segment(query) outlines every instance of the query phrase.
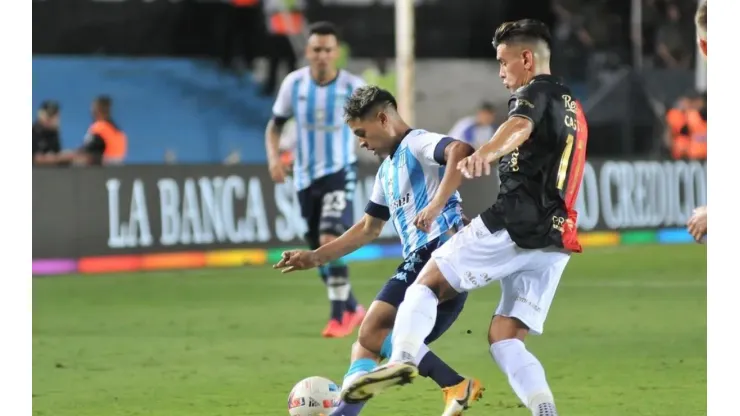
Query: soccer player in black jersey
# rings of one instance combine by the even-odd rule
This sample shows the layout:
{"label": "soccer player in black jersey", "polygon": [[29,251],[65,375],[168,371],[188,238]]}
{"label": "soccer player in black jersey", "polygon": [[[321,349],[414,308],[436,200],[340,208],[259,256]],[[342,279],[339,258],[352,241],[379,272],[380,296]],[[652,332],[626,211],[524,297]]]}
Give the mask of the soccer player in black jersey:
{"label": "soccer player in black jersey", "polygon": [[492,358],[506,375],[515,393],[535,416],[557,416],[554,399],[541,364],[527,349],[523,341],[529,333],[540,334],[561,276],[573,252],[582,252],[576,233],[577,214],[574,209],[584,168],[587,136],[586,122],[581,109],[566,85],[549,72],[550,36],[544,23],[530,19],[502,24],[496,31],[493,42],[501,67],[499,75],[512,94],[509,103],[509,116],[487,144],[457,165],[467,178],[491,174],[491,164],[497,160],[501,183],[499,196],[493,205],[433,253],[432,258],[421,271],[415,284],[407,289],[404,301],[398,309],[393,336],[393,352],[390,363],[354,381],[371,397],[389,386],[406,384],[418,374],[412,359],[434,325],[437,305],[462,293],[499,281],[502,289],[502,297],[491,323],[488,336]]}

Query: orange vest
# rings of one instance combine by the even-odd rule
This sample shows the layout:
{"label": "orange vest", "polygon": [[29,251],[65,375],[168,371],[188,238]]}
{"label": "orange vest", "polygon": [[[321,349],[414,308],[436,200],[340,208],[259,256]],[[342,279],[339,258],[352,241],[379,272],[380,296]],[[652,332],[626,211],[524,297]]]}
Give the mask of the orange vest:
{"label": "orange vest", "polygon": [[679,109],[670,109],[666,116],[666,121],[671,133],[672,143],[671,151],[674,159],[681,159],[687,156],[690,143],[690,138],[681,132],[687,125],[688,121],[686,112]]}
{"label": "orange vest", "polygon": [[96,135],[102,138],[105,143],[105,148],[103,156],[104,163],[107,162],[122,162],[127,153],[127,137],[125,133],[117,128],[110,122],[106,120],[98,120],[91,125],[87,133],[91,135]]}
{"label": "orange vest", "polygon": [[270,16],[269,22],[272,33],[280,35],[296,35],[302,33],[304,21],[302,13],[296,12],[285,12],[283,13],[276,13]]}
{"label": "orange vest", "polygon": [[698,160],[702,160],[707,158],[707,122],[703,120],[698,110],[690,110],[687,115],[687,121],[690,140],[687,155],[689,159]]}

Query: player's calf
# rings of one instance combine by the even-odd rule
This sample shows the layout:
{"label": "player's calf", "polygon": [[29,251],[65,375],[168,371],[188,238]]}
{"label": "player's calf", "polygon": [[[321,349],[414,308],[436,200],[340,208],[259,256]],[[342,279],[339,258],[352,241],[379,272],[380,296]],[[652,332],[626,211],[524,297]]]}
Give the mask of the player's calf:
{"label": "player's calf", "polygon": [[557,416],[553,395],[547,382],[543,366],[533,354],[528,351],[523,341],[529,330],[526,324],[515,318],[497,315],[493,318],[489,331],[490,352],[492,357],[502,371],[507,377],[512,388],[523,404],[529,408],[534,416]]}
{"label": "player's calf", "polygon": [[394,326],[393,354],[391,358],[391,362],[413,361],[416,353],[420,348],[426,338],[432,331],[436,321],[438,304],[442,301],[454,298],[458,294],[449,284],[441,273],[434,259],[432,259],[425,265],[415,283],[407,289],[404,300],[399,307]]}

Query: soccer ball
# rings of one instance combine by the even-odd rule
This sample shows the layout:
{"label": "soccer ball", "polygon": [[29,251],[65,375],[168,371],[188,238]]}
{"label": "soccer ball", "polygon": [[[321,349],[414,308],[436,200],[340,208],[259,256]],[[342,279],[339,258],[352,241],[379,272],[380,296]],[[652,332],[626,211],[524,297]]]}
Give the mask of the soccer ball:
{"label": "soccer ball", "polygon": [[288,408],[290,416],[328,416],[334,411],[338,404],[340,399],[340,389],[335,383],[328,379],[318,376],[314,376],[302,380],[295,385],[291,391],[288,398]]}

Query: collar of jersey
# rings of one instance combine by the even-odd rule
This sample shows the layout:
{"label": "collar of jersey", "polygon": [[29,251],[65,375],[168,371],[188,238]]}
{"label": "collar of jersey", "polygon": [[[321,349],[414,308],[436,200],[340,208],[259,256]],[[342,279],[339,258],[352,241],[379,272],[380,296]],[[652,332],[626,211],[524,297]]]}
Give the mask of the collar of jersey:
{"label": "collar of jersey", "polygon": [[329,81],[323,84],[319,84],[315,79],[314,80],[310,73],[310,68],[309,71],[309,78],[313,84],[314,84],[319,87],[325,87],[330,85],[336,82],[339,78],[342,70],[340,69],[337,70],[337,73],[335,77]]}
{"label": "collar of jersey", "polygon": [[555,75],[549,74],[541,74],[532,78],[529,83],[530,84],[538,80],[548,80],[548,79],[554,82],[559,83],[561,82],[561,78]]}
{"label": "collar of jersey", "polygon": [[408,134],[414,130],[413,128],[409,128],[404,134],[400,141],[399,142],[395,144],[390,153],[390,157],[392,160],[400,146],[400,145],[403,141],[408,135]]}

